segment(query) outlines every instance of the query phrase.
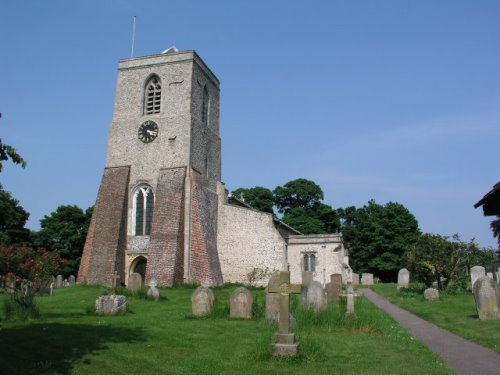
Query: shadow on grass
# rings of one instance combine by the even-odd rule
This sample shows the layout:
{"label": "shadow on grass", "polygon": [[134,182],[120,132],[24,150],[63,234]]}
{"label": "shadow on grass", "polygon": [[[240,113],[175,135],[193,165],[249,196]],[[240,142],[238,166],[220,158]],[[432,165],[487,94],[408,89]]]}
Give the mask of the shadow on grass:
{"label": "shadow on grass", "polygon": [[134,329],[74,324],[63,324],[51,323],[49,324],[33,324],[3,329],[0,330],[0,361],[2,368],[2,373],[9,374],[70,374],[75,361],[81,360],[85,355],[109,349],[108,344],[116,342],[125,342],[130,343],[146,341],[145,335],[142,331]]}

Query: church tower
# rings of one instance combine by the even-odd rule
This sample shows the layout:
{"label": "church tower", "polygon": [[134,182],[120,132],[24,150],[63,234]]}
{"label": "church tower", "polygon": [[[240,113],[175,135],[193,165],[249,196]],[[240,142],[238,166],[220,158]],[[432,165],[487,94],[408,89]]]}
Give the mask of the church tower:
{"label": "church tower", "polygon": [[218,208],[217,185],[221,178],[221,145],[219,133],[219,81],[195,51],[178,51],[173,47],[161,54],[119,61],[114,111],[109,131],[106,163],[82,257],[78,278],[82,282],[111,285],[114,272],[118,273],[121,282],[126,282],[132,272],[141,273],[145,282],[155,277],[159,285],[167,286],[182,282],[221,284],[223,280],[217,250],[217,216]]}

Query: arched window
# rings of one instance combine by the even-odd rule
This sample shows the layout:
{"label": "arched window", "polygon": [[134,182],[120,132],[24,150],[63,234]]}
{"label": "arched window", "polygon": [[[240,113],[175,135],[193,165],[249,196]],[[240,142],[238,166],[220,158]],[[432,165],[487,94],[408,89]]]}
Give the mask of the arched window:
{"label": "arched window", "polygon": [[307,254],[305,254],[303,260],[303,270],[307,272],[308,270],[309,272],[309,255]]}
{"label": "arched window", "polygon": [[206,85],[205,84],[203,91],[202,110],[202,122],[208,124],[209,101],[209,95],[208,90]]}
{"label": "arched window", "polygon": [[315,272],[316,270],[316,258],[315,254],[304,254],[303,259],[303,270],[306,271]]}
{"label": "arched window", "polygon": [[154,75],[147,81],[145,88],[144,97],[144,114],[152,114],[159,113],[161,108],[161,82],[158,76]]}
{"label": "arched window", "polygon": [[148,186],[142,186],[136,190],[133,198],[134,214],[135,221],[134,226],[134,235],[139,236],[150,235],[151,231],[151,224],[153,212],[154,204],[154,195],[152,189]]}

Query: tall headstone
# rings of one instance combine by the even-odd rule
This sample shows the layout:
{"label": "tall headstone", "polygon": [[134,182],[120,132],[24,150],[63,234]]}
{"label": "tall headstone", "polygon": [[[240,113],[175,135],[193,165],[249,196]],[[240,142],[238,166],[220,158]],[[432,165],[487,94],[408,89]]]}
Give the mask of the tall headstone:
{"label": "tall headstone", "polygon": [[406,288],[410,287],[409,286],[410,280],[410,275],[409,271],[405,268],[402,269],[398,271],[398,278],[397,289]]}
{"label": "tall headstone", "polygon": [[270,290],[274,290],[279,288],[280,278],[280,272],[275,272],[271,277],[268,283],[266,290],[266,303],[265,312],[267,320],[273,322],[279,322],[280,298],[279,294],[269,292]]}
{"label": "tall headstone", "polygon": [[474,283],[473,291],[476,304],[476,307],[478,314],[480,320],[494,320],[500,318],[500,292],[498,287],[494,280],[487,276],[483,276]]}
{"label": "tall headstone", "polygon": [[215,298],[213,293],[211,289],[207,287],[203,286],[199,286],[192,294],[191,298],[192,306],[192,314],[195,316],[204,316],[210,314],[212,311]]}
{"label": "tall headstone", "polygon": [[235,318],[250,319],[252,316],[252,307],[254,298],[251,292],[247,289],[243,287],[240,287],[233,291],[230,297],[230,318]]}
{"label": "tall headstone", "polygon": [[310,271],[303,271],[302,274],[302,286],[307,286],[313,281],[314,273]]}
{"label": "tall headstone", "polygon": [[485,270],[485,268],[481,266],[474,266],[470,269],[471,283],[471,287],[473,290],[475,281],[482,277],[483,277],[486,275]]}
{"label": "tall headstone", "polygon": [[75,285],[76,279],[74,275],[70,275],[68,279],[69,285],[70,286],[71,286]]}
{"label": "tall headstone", "polygon": [[364,285],[373,285],[374,281],[373,274],[369,273],[363,273],[361,277],[361,284]]}
{"label": "tall headstone", "polygon": [[352,285],[354,286],[358,286],[360,283],[360,277],[358,273],[353,273],[352,276],[353,280]]}
{"label": "tall headstone", "polygon": [[353,284],[348,284],[347,288],[346,301],[346,315],[353,315],[354,313],[354,302],[355,300],[354,295],[354,291],[352,285]]}
{"label": "tall headstone", "polygon": [[327,301],[331,303],[336,303],[340,300],[339,299],[342,289],[342,275],[340,274],[333,274],[331,275],[330,276],[330,283],[326,284],[325,289],[326,289],[327,297]]}
{"label": "tall headstone", "polygon": [[63,287],[63,280],[64,280],[62,275],[57,275],[56,280],[56,287],[59,288]]}
{"label": "tall headstone", "polygon": [[326,292],[320,282],[313,281],[306,287],[305,287],[302,293],[302,302],[305,307],[313,309],[317,311],[324,310],[327,306],[327,297]]}
{"label": "tall headstone", "polygon": [[135,292],[139,291],[142,287],[142,276],[138,273],[134,272],[129,275],[128,283],[127,287],[130,291]]}

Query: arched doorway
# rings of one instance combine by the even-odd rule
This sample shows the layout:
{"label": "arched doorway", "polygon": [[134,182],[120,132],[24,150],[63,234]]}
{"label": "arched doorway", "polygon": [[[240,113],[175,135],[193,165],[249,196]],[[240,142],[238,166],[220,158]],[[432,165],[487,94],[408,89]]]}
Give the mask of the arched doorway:
{"label": "arched doorway", "polygon": [[144,283],[145,279],[147,260],[144,256],[138,256],[132,263],[130,269],[130,274],[135,272],[141,275],[143,283]]}

